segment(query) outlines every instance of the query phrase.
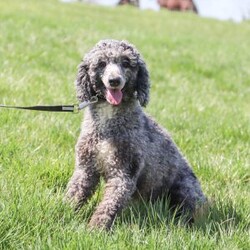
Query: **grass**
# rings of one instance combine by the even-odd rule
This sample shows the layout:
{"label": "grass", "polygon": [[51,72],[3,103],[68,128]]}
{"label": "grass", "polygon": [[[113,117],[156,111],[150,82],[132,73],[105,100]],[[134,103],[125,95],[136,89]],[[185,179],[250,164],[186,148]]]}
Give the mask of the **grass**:
{"label": "grass", "polygon": [[125,39],[135,44],[144,56],[150,70],[152,83],[150,104],[146,110],[160,123],[169,130],[178,145],[189,160],[201,182],[204,191],[212,203],[207,215],[196,222],[193,228],[186,228],[169,214],[167,204],[160,200],[155,204],[136,204],[129,206],[115,222],[112,233],[87,231],[86,223],[101,197],[101,188],[84,208],[76,216],[67,205],[62,203],[63,193],[74,167],[74,145],[79,133],[81,115],[42,113],[28,111],[0,110],[0,249],[250,249],[250,243],[249,153],[250,130],[249,122],[250,78],[249,47],[250,26],[248,22],[237,24],[204,19],[190,13],[182,13],[141,11],[131,7],[105,8],[80,4],[63,4],[55,0],[40,1],[30,0],[23,1],[0,1],[0,103],[22,105],[75,103],[74,81],[76,72],[76,67],[84,53],[100,39],[106,38]]}

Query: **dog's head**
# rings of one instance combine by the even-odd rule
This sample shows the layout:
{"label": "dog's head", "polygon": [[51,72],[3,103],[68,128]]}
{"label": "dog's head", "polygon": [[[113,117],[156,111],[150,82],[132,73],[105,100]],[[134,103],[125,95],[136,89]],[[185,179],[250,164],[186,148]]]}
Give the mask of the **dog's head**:
{"label": "dog's head", "polygon": [[103,40],[96,44],[96,45],[84,58],[78,69],[78,73],[76,81],[77,95],[79,101],[88,101],[93,96],[97,95],[101,96],[112,105],[118,105],[133,98],[137,98],[142,106],[146,106],[149,100],[149,75],[145,63],[139,53],[134,46],[125,41],[109,40]]}

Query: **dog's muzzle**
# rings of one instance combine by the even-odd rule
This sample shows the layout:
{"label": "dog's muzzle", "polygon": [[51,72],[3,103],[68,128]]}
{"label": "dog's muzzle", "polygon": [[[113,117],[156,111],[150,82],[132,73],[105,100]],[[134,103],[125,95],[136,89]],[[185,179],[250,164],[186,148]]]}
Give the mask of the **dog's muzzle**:
{"label": "dog's muzzle", "polygon": [[106,88],[106,92],[105,97],[108,102],[113,105],[119,105],[122,101],[123,96],[122,89],[124,88],[125,84],[125,80],[123,76],[121,68],[116,64],[108,64],[104,72],[102,80]]}

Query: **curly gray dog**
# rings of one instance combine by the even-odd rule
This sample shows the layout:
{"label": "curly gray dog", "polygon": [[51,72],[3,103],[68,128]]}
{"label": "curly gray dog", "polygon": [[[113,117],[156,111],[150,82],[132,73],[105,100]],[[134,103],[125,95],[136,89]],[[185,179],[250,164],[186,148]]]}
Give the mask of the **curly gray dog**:
{"label": "curly gray dog", "polygon": [[184,213],[192,217],[198,205],[204,203],[206,199],[201,190],[199,182],[185,159],[166,131],[143,112],[142,106],[146,106],[149,100],[149,75],[144,61],[134,46],[125,41],[107,40],[102,40],[86,55],[80,65],[76,81],[77,95],[79,101],[87,101],[97,95],[100,101],[91,105],[86,109],[81,132],[76,148],[76,165],[75,170],[67,188],[66,199],[73,203],[77,210],[83,205],[95,190],[101,176],[106,181],[104,196],[89,222],[89,227],[109,229],[118,213],[126,206],[132,197],[140,195],[143,199],[152,201],[161,196],[170,198],[171,204],[180,206]]}

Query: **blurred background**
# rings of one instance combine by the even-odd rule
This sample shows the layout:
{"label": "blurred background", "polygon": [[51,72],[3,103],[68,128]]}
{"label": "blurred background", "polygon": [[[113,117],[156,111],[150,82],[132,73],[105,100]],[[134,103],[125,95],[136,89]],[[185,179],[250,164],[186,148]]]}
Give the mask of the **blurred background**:
{"label": "blurred background", "polygon": [[[87,3],[97,4],[109,6],[112,6],[124,4],[130,4],[138,7],[141,9],[150,9],[158,11],[161,8],[166,8],[170,10],[183,11],[192,11],[196,12],[200,16],[213,18],[221,20],[232,20],[236,22],[240,22],[250,18],[250,0],[196,0],[79,0],[79,1]],[[61,0],[64,2],[73,2],[77,0]]]}

